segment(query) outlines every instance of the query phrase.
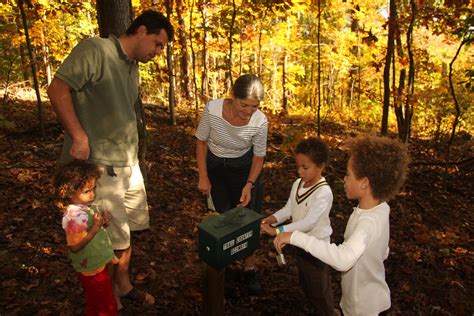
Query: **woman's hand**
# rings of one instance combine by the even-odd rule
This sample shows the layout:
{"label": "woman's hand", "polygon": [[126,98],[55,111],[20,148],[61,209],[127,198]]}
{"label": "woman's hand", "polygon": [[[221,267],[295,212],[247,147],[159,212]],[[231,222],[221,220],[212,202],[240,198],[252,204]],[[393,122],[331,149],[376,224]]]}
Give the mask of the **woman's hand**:
{"label": "woman's hand", "polygon": [[208,177],[199,177],[198,188],[199,191],[207,196],[209,196],[211,191],[211,186],[212,188],[210,181]]}
{"label": "woman's hand", "polygon": [[248,205],[251,199],[251,197],[252,183],[248,182],[247,182],[245,186],[243,187],[241,196],[239,201],[240,201],[239,207],[240,206],[244,207]]}
{"label": "woman's hand", "polygon": [[278,234],[274,240],[274,245],[278,253],[282,253],[282,250],[285,245],[290,243],[292,232],[285,232]]}

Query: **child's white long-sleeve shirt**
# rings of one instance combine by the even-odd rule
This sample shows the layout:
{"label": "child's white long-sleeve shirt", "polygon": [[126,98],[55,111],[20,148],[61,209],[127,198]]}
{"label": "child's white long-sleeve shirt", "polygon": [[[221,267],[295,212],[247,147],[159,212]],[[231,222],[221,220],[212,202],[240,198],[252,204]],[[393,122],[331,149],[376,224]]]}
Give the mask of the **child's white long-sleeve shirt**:
{"label": "child's white long-sleeve shirt", "polygon": [[305,232],[312,236],[329,242],[332,233],[332,229],[330,224],[329,213],[332,207],[333,197],[331,189],[329,185],[325,184],[326,180],[323,176],[318,183],[308,188],[303,188],[304,182],[299,178],[293,184],[289,198],[285,206],[281,209],[272,215],[276,218],[278,224],[283,222],[291,218],[293,222],[284,226],[284,232],[300,231]]}
{"label": "child's white long-sleeve shirt", "polygon": [[292,234],[290,243],[303,249],[325,263],[342,272],[341,282],[342,294],[340,305],[345,316],[354,315],[368,316],[376,315],[390,308],[390,291],[385,279],[385,271],[383,261],[388,257],[389,249],[389,216],[390,208],[388,204],[384,202],[369,210],[355,208],[348,221],[344,235],[344,241],[341,245],[330,244],[298,231]]}

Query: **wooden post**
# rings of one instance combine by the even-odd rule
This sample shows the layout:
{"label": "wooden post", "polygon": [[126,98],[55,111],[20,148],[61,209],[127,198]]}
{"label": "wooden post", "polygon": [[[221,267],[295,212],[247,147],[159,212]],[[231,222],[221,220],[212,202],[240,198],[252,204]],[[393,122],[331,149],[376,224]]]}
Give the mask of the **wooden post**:
{"label": "wooden post", "polygon": [[202,297],[202,315],[209,316],[219,316],[224,315],[224,290],[225,272],[225,268],[220,269],[216,269],[206,264],[205,265],[204,269],[204,273],[203,284],[204,282]]}

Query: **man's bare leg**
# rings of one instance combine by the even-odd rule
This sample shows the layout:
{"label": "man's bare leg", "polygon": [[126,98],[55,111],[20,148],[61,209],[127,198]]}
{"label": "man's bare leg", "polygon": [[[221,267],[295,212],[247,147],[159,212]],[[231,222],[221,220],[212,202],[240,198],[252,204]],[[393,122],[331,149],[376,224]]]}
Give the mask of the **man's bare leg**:
{"label": "man's bare leg", "polygon": [[116,250],[115,253],[119,261],[114,270],[114,276],[113,280],[114,282],[114,286],[116,290],[118,295],[121,296],[125,295],[132,290],[133,287],[130,281],[129,272],[129,268],[131,256],[131,250],[132,252],[131,246],[124,250]]}
{"label": "man's bare leg", "polygon": [[119,297],[125,297],[136,301],[140,301],[145,304],[149,305],[153,305],[155,302],[155,298],[151,295],[134,288],[130,280],[129,269],[132,251],[131,246],[125,250],[115,251],[116,255],[119,259],[119,262],[116,266],[114,272],[114,287]]}

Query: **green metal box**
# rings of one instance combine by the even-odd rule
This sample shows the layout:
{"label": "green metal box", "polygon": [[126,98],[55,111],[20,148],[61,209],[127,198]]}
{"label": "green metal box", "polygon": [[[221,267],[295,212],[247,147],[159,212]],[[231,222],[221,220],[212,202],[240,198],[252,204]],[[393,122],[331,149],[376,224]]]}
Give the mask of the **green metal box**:
{"label": "green metal box", "polygon": [[259,247],[259,243],[261,215],[249,209],[241,207],[238,207],[217,215],[211,215],[204,219],[198,226],[199,257],[209,265],[217,269],[221,269],[234,261],[247,257],[251,254]]}

